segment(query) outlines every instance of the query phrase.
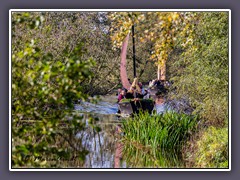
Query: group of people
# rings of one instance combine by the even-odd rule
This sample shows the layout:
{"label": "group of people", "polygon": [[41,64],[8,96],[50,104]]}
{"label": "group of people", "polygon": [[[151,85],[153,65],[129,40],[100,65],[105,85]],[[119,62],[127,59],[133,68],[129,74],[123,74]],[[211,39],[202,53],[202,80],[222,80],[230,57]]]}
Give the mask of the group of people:
{"label": "group of people", "polygon": [[121,100],[126,98],[127,99],[136,99],[134,100],[141,98],[139,99],[145,98],[149,98],[149,94],[147,90],[143,88],[143,86],[141,82],[140,81],[139,83],[137,78],[134,78],[134,80],[131,86],[128,90],[124,88],[125,89],[118,89],[118,102],[122,101]]}
{"label": "group of people", "polygon": [[[167,87],[171,85],[171,83],[167,81],[159,80],[155,79],[151,81],[149,81],[149,84],[148,89],[144,89],[142,84],[140,81],[139,83],[137,78],[134,78],[134,80],[129,89],[124,89],[126,88],[120,89],[118,89],[118,101],[116,102],[120,102],[123,99],[131,99],[135,100],[144,99],[149,99],[150,96],[154,96],[155,98],[154,97],[155,104],[163,104],[165,100],[164,99],[164,95],[167,91],[165,87]],[[157,89],[157,93],[153,95],[152,94],[152,88]]]}

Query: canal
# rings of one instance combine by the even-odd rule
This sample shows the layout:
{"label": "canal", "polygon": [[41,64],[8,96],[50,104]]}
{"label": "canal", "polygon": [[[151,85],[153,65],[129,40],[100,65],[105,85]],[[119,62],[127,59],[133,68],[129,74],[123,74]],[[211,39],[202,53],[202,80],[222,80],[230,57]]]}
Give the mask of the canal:
{"label": "canal", "polygon": [[[160,168],[179,167],[183,166],[179,155],[173,152],[158,151],[150,152],[143,149],[137,149],[133,147],[131,143],[122,143],[122,138],[124,135],[121,131],[120,127],[123,120],[124,119],[116,115],[118,109],[117,98],[115,94],[104,96],[99,97],[101,100],[97,103],[83,102],[80,104],[75,104],[75,109],[76,113],[83,117],[83,120],[86,124],[86,129],[76,134],[77,138],[81,139],[81,146],[85,148],[88,152],[83,163],[76,168]],[[89,118],[97,119],[96,124],[102,131],[97,132],[90,126],[88,122]],[[158,113],[162,113],[167,109],[163,105],[159,105],[155,107]],[[72,164],[73,167],[77,165]]]}

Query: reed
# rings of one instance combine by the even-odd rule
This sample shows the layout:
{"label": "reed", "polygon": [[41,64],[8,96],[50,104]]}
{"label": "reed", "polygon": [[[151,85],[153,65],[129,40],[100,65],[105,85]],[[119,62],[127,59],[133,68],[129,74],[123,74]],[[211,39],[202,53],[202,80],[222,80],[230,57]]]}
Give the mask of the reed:
{"label": "reed", "polygon": [[124,133],[124,136],[122,140],[124,142],[132,145],[143,150],[146,150],[154,152],[163,151],[168,151],[180,152],[184,144],[188,139],[189,135],[195,130],[197,123],[197,116],[192,116],[184,114],[179,114],[175,112],[170,111],[163,114],[156,114],[150,115],[147,113],[141,112],[133,117],[123,121],[123,125],[122,129]]}

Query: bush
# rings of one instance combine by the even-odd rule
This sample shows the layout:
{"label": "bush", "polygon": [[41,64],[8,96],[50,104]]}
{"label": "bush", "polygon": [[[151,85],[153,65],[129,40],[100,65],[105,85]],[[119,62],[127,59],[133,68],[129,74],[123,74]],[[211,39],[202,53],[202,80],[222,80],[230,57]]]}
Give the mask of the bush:
{"label": "bush", "polygon": [[195,166],[199,168],[199,167],[204,168],[228,168],[228,128],[220,128],[210,127],[205,131],[204,131],[202,137],[201,135],[201,139],[197,141],[197,151],[195,155]]}
{"label": "bush", "polygon": [[[228,102],[229,70],[228,72],[229,64],[229,57],[228,46],[229,34],[228,12],[200,12],[196,14],[195,25],[193,29],[193,36],[191,45],[184,47],[176,46],[174,51],[168,62],[168,71],[170,79],[174,81],[173,87],[175,90],[173,97],[186,98],[194,109],[194,113],[200,115],[202,119],[206,120],[207,123],[211,125],[224,127],[224,121],[228,116]],[[178,39],[180,44],[187,38],[183,37]]]}
{"label": "bush", "polygon": [[[57,159],[63,159],[68,160],[73,158],[83,160],[87,151],[81,147],[81,142],[75,138],[76,133],[84,129],[84,124],[81,116],[73,114],[73,101],[79,99],[83,100],[87,98],[80,83],[92,76],[91,68],[94,64],[93,60],[83,58],[83,43],[78,43],[72,52],[67,54],[63,57],[64,63],[60,60],[56,60],[51,53],[45,54],[34,40],[25,44],[21,47],[16,44],[12,44],[12,104],[12,167],[54,167],[59,165]],[[13,19],[13,24],[19,23],[27,29],[31,25],[40,18],[34,14],[28,14],[21,13],[16,17],[24,18],[24,22]],[[30,28],[38,28],[38,25]],[[69,119],[71,116],[71,122]]]}

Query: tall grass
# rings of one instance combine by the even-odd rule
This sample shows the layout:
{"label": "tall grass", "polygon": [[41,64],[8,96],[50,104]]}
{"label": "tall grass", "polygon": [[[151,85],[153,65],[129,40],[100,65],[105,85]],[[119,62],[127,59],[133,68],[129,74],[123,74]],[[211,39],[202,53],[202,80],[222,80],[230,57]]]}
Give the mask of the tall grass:
{"label": "tall grass", "polygon": [[[140,113],[132,118],[127,119],[123,121],[123,127],[122,129],[125,135],[122,140],[126,146],[125,148],[126,152],[130,150],[132,152],[138,152],[138,154],[144,153],[150,155],[149,161],[153,161],[148,165],[159,166],[164,166],[170,164],[162,161],[161,157],[166,155],[168,153],[175,154],[180,154],[182,148],[184,144],[188,139],[189,135],[193,132],[197,124],[197,116],[191,116],[184,114],[180,114],[173,112],[167,112],[163,114],[158,114],[150,115],[147,113],[140,112]],[[178,163],[175,163],[175,166],[178,166]],[[177,158],[172,159],[176,160]],[[171,165],[174,166],[174,164]]]}
{"label": "tall grass", "polygon": [[168,112],[160,115],[156,114],[151,116],[147,113],[142,113],[142,112],[135,116],[131,119],[124,120],[123,125],[123,130],[125,134],[124,139],[130,141],[135,142],[142,145],[142,146],[156,148],[172,149],[177,150],[181,147],[187,138],[189,134],[193,131],[196,125],[197,121],[197,116],[193,117],[185,114],[180,114],[173,112]]}

